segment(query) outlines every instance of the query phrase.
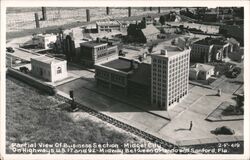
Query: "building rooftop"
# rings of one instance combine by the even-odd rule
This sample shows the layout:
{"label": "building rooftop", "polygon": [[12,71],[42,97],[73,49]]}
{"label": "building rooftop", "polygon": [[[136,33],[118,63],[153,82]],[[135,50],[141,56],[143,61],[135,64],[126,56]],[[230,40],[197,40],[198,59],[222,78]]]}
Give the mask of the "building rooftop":
{"label": "building rooftop", "polygon": [[216,67],[210,65],[198,63],[197,63],[195,64],[191,67],[189,68],[192,69],[198,69],[200,71],[208,71]]}
{"label": "building rooftop", "polygon": [[142,31],[145,37],[146,36],[154,34],[159,34],[160,32],[156,27],[151,24],[152,25],[147,25],[146,28],[142,29]]}
{"label": "building rooftop", "polygon": [[55,63],[61,62],[65,60],[61,59],[60,59],[53,57],[51,57],[46,55],[42,55],[42,56],[31,58],[37,61],[39,61],[47,64],[51,64],[52,62]]}
{"label": "building rooftop", "polygon": [[96,25],[94,24],[89,24],[85,26],[85,29],[96,29]]}
{"label": "building rooftop", "polygon": [[228,41],[229,43],[233,44],[237,44],[238,46],[239,42],[235,39],[233,38],[229,38]]}
{"label": "building rooftop", "polygon": [[206,38],[195,42],[195,44],[206,45],[225,45],[227,42],[222,38],[214,38],[208,37]]}
{"label": "building rooftop", "polygon": [[108,19],[107,20],[97,21],[96,24],[102,26],[114,26],[121,25],[121,24],[118,20],[114,20]]}
{"label": "building rooftop", "polygon": [[52,34],[39,34],[36,36],[41,37],[49,37],[56,36],[58,35]]}
{"label": "building rooftop", "polygon": [[[164,46],[161,50],[157,50],[157,51],[151,53],[152,55],[156,55],[164,57],[169,57],[174,56],[181,53],[183,50],[184,52],[184,50],[176,46]],[[165,55],[161,53],[164,51],[167,53]]]}
{"label": "building rooftop", "polygon": [[[127,59],[120,58],[103,64],[102,65],[107,67],[115,69],[120,71],[127,72],[131,71],[133,70],[131,66],[132,65],[132,61]],[[138,65],[135,61],[134,64],[134,65]]]}
{"label": "building rooftop", "polygon": [[102,45],[106,44],[107,46],[107,43],[100,42],[96,41],[87,41],[89,42],[84,42],[79,45],[82,46],[93,47]]}

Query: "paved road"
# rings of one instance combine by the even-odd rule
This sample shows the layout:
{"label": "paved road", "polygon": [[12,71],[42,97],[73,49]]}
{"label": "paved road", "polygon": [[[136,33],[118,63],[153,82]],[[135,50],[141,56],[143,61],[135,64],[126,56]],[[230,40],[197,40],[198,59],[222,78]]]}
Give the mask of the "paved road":
{"label": "paved road", "polygon": [[[67,93],[73,88],[75,95],[78,102],[82,104],[90,107],[110,116],[123,122],[131,125],[140,129],[151,133],[158,136],[164,137],[168,140],[168,137],[174,138],[180,140],[203,139],[209,138],[213,138],[218,137],[210,133],[210,131],[216,128],[224,125],[233,128],[238,136],[243,135],[243,121],[233,121],[211,122],[204,120],[218,105],[224,101],[228,101],[232,103],[235,103],[231,94],[224,94],[220,97],[216,96],[215,95],[217,91],[202,88],[196,86],[191,89],[188,96],[182,101],[178,104],[167,111],[154,111],[161,115],[168,115],[171,119],[171,121],[167,121],[167,120],[151,114],[127,104],[123,103],[105,95],[96,92],[88,89],[84,86],[95,87],[95,84],[91,82],[82,79],[78,79],[78,80],[67,83],[58,87],[59,90]],[[194,126],[192,131],[188,131],[189,123],[192,119]],[[225,136],[229,138],[231,136]]]}

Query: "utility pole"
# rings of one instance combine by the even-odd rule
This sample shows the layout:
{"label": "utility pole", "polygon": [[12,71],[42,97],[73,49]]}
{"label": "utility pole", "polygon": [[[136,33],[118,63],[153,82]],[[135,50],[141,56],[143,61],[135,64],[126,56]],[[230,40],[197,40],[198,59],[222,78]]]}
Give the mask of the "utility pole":
{"label": "utility pole", "polygon": [[74,94],[73,90],[70,90],[69,94],[70,92],[70,98],[72,98],[71,103],[71,108],[73,112],[77,110],[78,110],[78,109],[75,104]]}
{"label": "utility pole", "polygon": [[106,13],[108,16],[110,12],[110,8],[108,7],[106,7]]}
{"label": "utility pole", "polygon": [[158,7],[158,13],[161,13],[161,9],[162,8]]}
{"label": "utility pole", "polygon": [[38,13],[36,13],[34,14],[35,18],[36,28],[40,28],[39,20],[38,15]]}
{"label": "utility pole", "polygon": [[86,9],[86,18],[87,22],[90,22],[90,13],[89,9]]}
{"label": "utility pole", "polygon": [[128,17],[131,17],[131,7],[128,7]]}
{"label": "utility pole", "polygon": [[42,16],[43,16],[42,20],[45,20],[43,21],[47,20],[46,7],[42,7]]}

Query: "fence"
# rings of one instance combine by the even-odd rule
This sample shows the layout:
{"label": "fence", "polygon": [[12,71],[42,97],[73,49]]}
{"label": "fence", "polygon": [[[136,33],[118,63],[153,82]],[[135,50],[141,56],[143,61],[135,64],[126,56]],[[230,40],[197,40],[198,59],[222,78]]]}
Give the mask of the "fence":
{"label": "fence", "polygon": [[[6,32],[13,32],[22,31],[26,29],[32,29],[36,28],[35,18],[34,14],[38,12],[38,19],[41,19],[39,22],[40,24],[40,28],[52,26],[59,26],[72,23],[79,22],[87,22],[86,13],[86,8],[77,8],[47,7],[46,14],[47,20],[42,20],[42,9],[40,8],[13,8],[7,9],[6,20]],[[115,18],[128,17],[128,7],[113,8],[109,7],[109,14],[107,15],[106,7],[100,7],[98,8],[88,8],[90,12],[90,21],[99,20],[107,18]],[[151,11],[149,8],[143,7],[136,7],[138,8],[131,7],[131,16],[145,15],[154,13],[158,13],[158,7],[153,7]],[[170,8],[161,8],[160,11],[162,12],[166,12],[170,10]],[[15,10],[16,9],[16,13]]]}

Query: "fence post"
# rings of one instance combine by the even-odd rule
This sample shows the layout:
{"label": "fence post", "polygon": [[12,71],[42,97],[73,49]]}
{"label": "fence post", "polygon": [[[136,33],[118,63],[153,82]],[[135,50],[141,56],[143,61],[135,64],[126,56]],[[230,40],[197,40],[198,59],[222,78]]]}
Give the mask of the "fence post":
{"label": "fence post", "polygon": [[158,13],[161,13],[161,9],[162,8],[158,7]]}
{"label": "fence post", "polygon": [[40,28],[39,20],[38,15],[38,13],[33,14],[35,15],[35,18],[36,28]]}
{"label": "fence post", "polygon": [[128,7],[128,17],[131,17],[131,7]]}
{"label": "fence post", "polygon": [[90,20],[90,13],[89,9],[86,9],[86,17],[88,23]]}
{"label": "fence post", "polygon": [[110,12],[110,8],[108,7],[106,7],[106,13],[108,16]]}
{"label": "fence post", "polygon": [[152,11],[152,7],[149,7],[149,10]]}
{"label": "fence post", "polygon": [[46,20],[47,20],[46,9],[46,7],[42,7],[42,14],[43,18],[41,19]]}

